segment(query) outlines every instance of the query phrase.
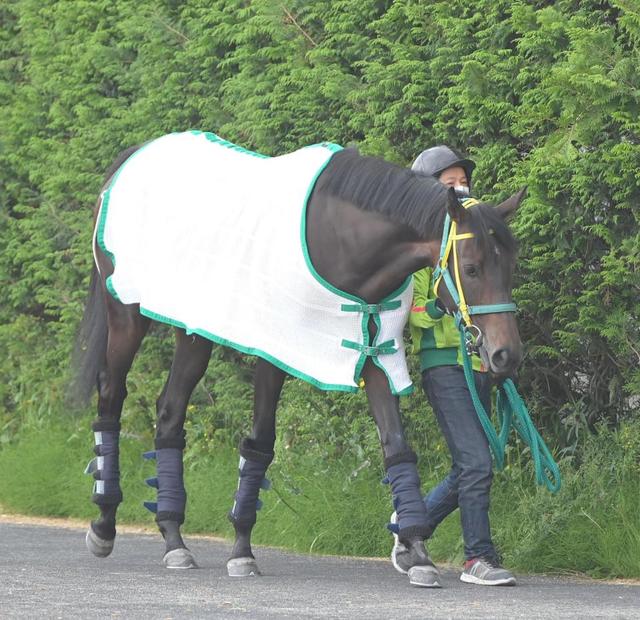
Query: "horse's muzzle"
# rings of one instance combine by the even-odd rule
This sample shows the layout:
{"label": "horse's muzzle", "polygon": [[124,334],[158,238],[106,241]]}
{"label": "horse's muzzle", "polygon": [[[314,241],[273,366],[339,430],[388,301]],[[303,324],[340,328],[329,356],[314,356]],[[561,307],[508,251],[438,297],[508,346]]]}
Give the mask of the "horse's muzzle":
{"label": "horse's muzzle", "polygon": [[488,366],[493,374],[499,377],[508,377],[514,374],[522,360],[522,353],[520,347],[502,347],[492,352],[488,360],[489,362]]}

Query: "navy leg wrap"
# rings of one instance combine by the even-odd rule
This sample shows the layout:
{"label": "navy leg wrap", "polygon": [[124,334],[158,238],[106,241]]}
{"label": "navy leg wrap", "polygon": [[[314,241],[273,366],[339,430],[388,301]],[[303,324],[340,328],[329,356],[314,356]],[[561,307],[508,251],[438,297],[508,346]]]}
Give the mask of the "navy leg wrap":
{"label": "navy leg wrap", "polygon": [[265,478],[265,473],[273,458],[273,453],[264,453],[255,449],[250,439],[244,439],[240,446],[239,481],[234,503],[228,517],[234,524],[252,527],[256,521],[256,513],[261,506],[259,495],[260,489],[268,489],[270,485],[269,481]]}
{"label": "navy leg wrap", "polygon": [[420,482],[416,466],[417,459],[415,453],[409,452],[386,459],[387,479],[390,484],[394,506],[398,519],[398,534],[401,541],[414,537],[421,537],[425,538],[431,534],[427,519],[426,509],[420,491]]}
{"label": "navy leg wrap", "polygon": [[183,450],[176,448],[164,448],[156,450],[158,490],[157,497],[157,512],[156,521],[171,520],[180,524],[184,522],[187,497],[183,481]]}
{"label": "navy leg wrap", "polygon": [[94,451],[96,456],[88,465],[85,472],[92,474],[95,481],[94,486],[92,501],[99,505],[108,505],[119,504],[123,498],[119,482],[119,436],[120,426],[119,422],[98,419],[92,426],[94,431],[95,445]]}

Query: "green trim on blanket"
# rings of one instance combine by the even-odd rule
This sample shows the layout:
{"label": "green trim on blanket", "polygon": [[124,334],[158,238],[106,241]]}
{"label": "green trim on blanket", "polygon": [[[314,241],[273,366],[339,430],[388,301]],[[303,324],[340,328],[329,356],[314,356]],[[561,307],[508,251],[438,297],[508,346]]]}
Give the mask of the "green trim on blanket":
{"label": "green trim on blanket", "polygon": [[[396,290],[387,296],[377,304],[379,312],[373,312],[374,308],[360,297],[345,292],[334,286],[319,275],[311,262],[306,241],[306,215],[308,202],[319,175],[323,172],[332,155],[344,148],[328,141],[304,147],[309,148],[322,147],[331,152],[312,179],[305,197],[302,211],[301,240],[304,259],[313,277],[323,286],[337,295],[354,301],[361,307],[366,307],[361,320],[363,347],[375,346],[376,336],[371,343],[368,328],[368,320],[371,315],[380,329],[379,310],[399,307],[400,301],[392,299],[403,293],[412,280],[411,276]],[[286,364],[262,350],[238,344],[201,329],[190,329],[184,323],[162,315],[140,306],[140,314],[149,318],[184,330],[188,335],[195,334],[221,345],[233,348],[243,353],[260,357],[293,376],[301,379],[325,391],[357,392],[360,388],[359,384],[362,371],[368,355],[362,352],[356,365],[354,376],[355,385],[331,384],[324,383]],[[96,239],[100,248],[111,261],[115,269],[115,257],[105,246],[104,235],[111,190],[124,167],[134,157],[157,140],[152,140],[135,152],[124,162],[113,176],[109,185],[103,194],[96,232]],[[207,140],[238,152],[268,160],[270,156],[251,151],[217,136],[216,134],[199,130],[192,130],[185,132],[197,136],[202,136]],[[375,356],[370,356],[375,364],[385,372],[392,393],[398,396],[412,393],[413,386],[397,391],[389,375]],[[106,280],[107,291],[117,300],[121,301],[113,286],[110,275]],[[343,308],[344,311],[353,312],[353,307]],[[175,132],[170,135],[183,132]]]}
{"label": "green trim on blanket", "polygon": [[224,139],[211,132],[206,132],[199,130],[191,130],[187,133],[194,135],[203,135],[208,141],[219,144],[232,150],[245,154],[260,158],[267,159],[271,158],[270,156],[251,151]]}
{"label": "green trim on blanket", "polygon": [[[301,221],[301,245],[307,267],[315,279],[323,286],[335,294],[352,300],[362,307],[367,307],[367,311],[363,312],[361,327],[364,347],[374,346],[377,335],[371,343],[368,328],[368,319],[372,316],[378,327],[378,334],[380,330],[379,312],[371,311],[373,306],[360,297],[339,289],[323,278],[316,270],[311,260],[308,249],[306,233],[307,209],[310,197],[318,178],[329,162],[330,158],[321,166],[312,180],[304,200]],[[412,385],[400,391],[397,390],[390,376],[378,361],[377,356],[369,356],[363,352],[357,362],[354,377],[354,383],[359,384],[364,365],[368,356],[372,359],[375,364],[384,371],[388,380],[390,389],[394,395],[402,395],[409,394],[414,390]],[[394,298],[400,296],[410,284],[413,276],[409,276],[400,287],[388,295],[377,304],[380,309],[385,308],[394,303]],[[323,146],[330,149],[335,153],[343,149],[339,146],[331,143],[323,143],[315,146]],[[344,303],[341,309],[346,312],[354,311]]]}
{"label": "green trim on blanket", "polygon": [[[96,240],[100,248],[103,252],[112,262],[114,269],[116,264],[115,257],[106,247],[104,240],[104,230],[106,223],[107,214],[111,191],[117,179],[127,163],[128,163],[141,152],[147,148],[153,141],[151,141],[141,147],[133,153],[124,161],[113,175],[108,187],[103,193],[100,207],[96,232]],[[112,276],[108,276],[105,281],[105,286],[109,292],[116,300],[121,301],[111,281]]]}
{"label": "green trim on blanket", "polygon": [[[322,390],[329,391],[358,392],[360,388],[356,385],[326,384],[290,366],[267,353],[259,349],[243,346],[201,329],[189,329],[184,323],[162,315],[140,306],[140,314],[149,318],[184,330],[188,335],[196,334],[223,346],[228,346],[246,354],[260,357],[293,376],[301,379]],[[115,269],[115,256],[107,248],[104,241],[104,236],[111,190],[125,165],[134,157],[155,141],[155,139],[146,144],[128,158],[113,176],[109,185],[103,194],[96,232],[96,240],[100,248],[111,261]],[[195,130],[188,132],[194,135],[203,135],[207,140],[248,155],[266,159],[271,157],[250,151],[223,139],[213,133]],[[107,291],[117,300],[121,301],[111,282],[111,275],[106,280]],[[343,148],[329,143],[324,143],[315,146],[335,147],[335,151]]]}
{"label": "green trim on blanket", "polygon": [[185,330],[187,335],[195,334],[210,340],[218,344],[233,348],[243,353],[260,357],[271,363],[282,370],[295,377],[302,379],[320,389],[328,391],[358,392],[359,386],[350,386],[339,384],[325,384],[293,368],[262,350],[244,346],[233,342],[200,329],[190,329],[183,323],[151,311],[140,306],[140,313],[149,318]]}
{"label": "green trim on blanket", "polygon": [[[104,230],[106,223],[106,217],[111,190],[125,166],[137,155],[158,140],[163,138],[167,135],[175,135],[182,132],[174,132],[150,141],[132,154],[122,163],[112,177],[108,187],[103,194],[98,220],[96,235],[96,239],[100,248],[110,259],[115,269],[116,264],[115,257],[106,247],[104,240]],[[270,158],[269,156],[254,152],[243,148],[219,137],[215,134],[198,130],[192,130],[185,132],[196,136],[201,135],[207,140],[221,145],[233,150],[260,158]],[[111,281],[111,275],[105,281],[105,286],[110,293],[116,300],[121,301]]]}

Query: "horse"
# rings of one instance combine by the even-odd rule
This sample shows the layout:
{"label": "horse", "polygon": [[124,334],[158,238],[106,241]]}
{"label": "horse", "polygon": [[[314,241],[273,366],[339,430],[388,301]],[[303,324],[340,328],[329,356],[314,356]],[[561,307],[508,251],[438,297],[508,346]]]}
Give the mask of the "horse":
{"label": "horse", "polygon": [[[86,546],[97,557],[107,557],[114,547],[117,508],[123,497],[119,484],[118,441],[128,371],[152,320],[175,326],[175,352],[166,384],[158,398],[155,444],[158,477],[149,483],[159,489],[155,520],[165,542],[163,561],[166,568],[196,568],[197,562],[181,536],[186,504],[182,465],[185,437],[184,424],[189,397],[206,370],[214,341],[256,356],[252,432],[240,442],[239,480],[230,517],[236,535],[227,567],[228,576],[243,577],[261,575],[250,543],[260,489],[267,485],[266,471],[274,456],[276,409],[286,375],[298,376],[323,389],[365,390],[371,415],[378,428],[386,472],[397,513],[397,535],[411,552],[410,582],[417,586],[440,587],[439,574],[426,549],[427,515],[421,495],[416,455],[405,440],[398,398],[408,390],[402,335],[411,302],[411,275],[421,268],[438,265],[445,222],[454,222],[459,232],[455,257],[461,267],[458,277],[470,308],[510,302],[516,247],[506,221],[522,200],[523,190],[499,204],[481,203],[465,210],[454,192],[436,180],[373,157],[326,142],[272,159],[246,150],[207,132],[193,132],[168,135],[122,152],[109,169],[94,214],[94,264],[78,342],[83,354],[77,374],[77,388],[88,399],[97,386],[97,417],[93,423],[96,459],[87,468],[96,480],[92,499],[101,512],[86,531]],[[290,258],[273,262],[281,284],[265,284],[262,276],[255,282],[225,283],[216,298],[217,279],[227,276],[218,258],[188,286],[182,286],[201,259],[184,258],[191,250],[189,241],[175,255],[188,266],[168,267],[162,249],[130,260],[144,263],[135,276],[141,289],[161,262],[163,298],[171,308],[184,307],[187,314],[209,294],[211,307],[197,319],[168,316],[128,290],[124,275],[116,291],[116,276],[128,253],[154,240],[139,241],[138,236],[151,227],[163,240],[176,226],[203,209],[236,217],[234,222],[248,226],[250,240],[227,225],[192,226],[187,232],[201,238],[205,253],[222,245],[244,248],[258,270],[265,259],[253,260],[256,228],[271,226],[270,235],[294,221],[304,257],[312,281],[328,290],[339,309],[317,314],[322,302],[313,301],[311,314],[296,320],[294,338],[308,337],[319,344],[316,351],[279,352],[279,335],[262,348],[193,323],[215,314],[217,301],[244,286],[256,286],[239,294],[255,304],[250,311],[265,316],[264,331],[281,319],[282,297],[297,303],[301,284],[287,271]],[[493,311],[472,317],[484,362],[496,378],[513,374],[522,359],[522,347],[514,313]],[[281,198],[270,196],[297,184],[305,199],[298,216],[277,217]],[[238,193],[250,202],[271,200],[269,209],[259,209],[260,227],[244,221],[230,204]],[[345,358],[350,360],[342,382],[315,377],[312,359],[330,356],[328,367],[340,366]],[[337,339],[337,352],[323,348],[325,332],[341,331],[347,317],[356,331],[355,341]],[[137,207],[152,194],[156,203],[168,196],[167,214],[145,223],[135,217],[156,207]],[[197,199],[185,188],[199,182],[193,168],[208,177],[206,198]],[[230,169],[228,157],[244,165],[244,181],[224,185]],[[315,173],[287,172],[290,162],[314,159]],[[447,287],[440,287],[440,299],[450,313],[459,310]],[[120,196],[120,214],[110,225],[105,212],[113,208],[114,196]],[[145,154],[166,143],[161,166]],[[232,308],[222,320],[234,334],[236,309]],[[203,151],[190,159],[179,148],[187,143]],[[219,158],[209,162],[206,146],[224,147]],[[135,162],[146,176],[143,183],[137,180]],[[278,244],[266,242],[262,244],[267,252]],[[301,358],[292,363],[285,356],[290,354]],[[284,287],[278,294],[271,294],[274,286]],[[201,202],[189,212],[191,201]]]}

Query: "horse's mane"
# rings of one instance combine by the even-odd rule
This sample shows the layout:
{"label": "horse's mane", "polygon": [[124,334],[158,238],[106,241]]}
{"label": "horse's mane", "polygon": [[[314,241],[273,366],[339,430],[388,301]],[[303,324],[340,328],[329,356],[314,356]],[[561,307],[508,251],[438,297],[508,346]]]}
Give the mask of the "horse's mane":
{"label": "horse's mane", "polygon": [[[448,188],[435,179],[377,158],[360,155],[355,147],[338,151],[331,159],[317,181],[316,189],[351,203],[362,210],[379,213],[393,222],[408,226],[424,239],[433,239],[441,236],[446,212]],[[490,204],[481,203],[469,209],[471,230],[475,233],[477,243],[484,249],[492,246],[491,238],[511,254],[516,251],[516,241],[501,215]]]}
{"label": "horse's mane", "polygon": [[320,176],[316,185],[317,189],[346,201],[363,210],[378,213],[395,223],[407,225],[421,237],[428,239],[436,238],[442,231],[447,201],[447,188],[434,179],[380,159],[361,155],[353,147],[338,152],[333,156]]}

